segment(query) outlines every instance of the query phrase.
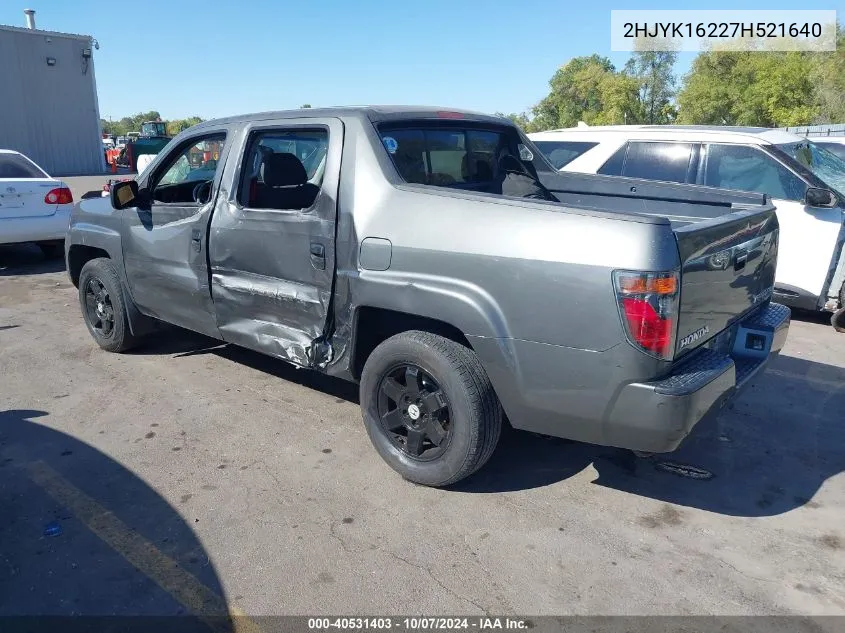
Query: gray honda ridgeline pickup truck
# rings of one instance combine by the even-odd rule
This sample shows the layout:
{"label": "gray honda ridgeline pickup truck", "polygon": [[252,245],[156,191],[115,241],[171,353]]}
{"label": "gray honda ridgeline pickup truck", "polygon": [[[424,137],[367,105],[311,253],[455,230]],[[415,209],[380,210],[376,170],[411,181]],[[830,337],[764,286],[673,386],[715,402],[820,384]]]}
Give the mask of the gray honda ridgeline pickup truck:
{"label": "gray honda ridgeline pickup truck", "polygon": [[558,173],[524,135],[506,119],[467,112],[415,107],[364,107],[265,113],[205,122],[179,134],[136,179],[115,185],[109,198],[82,200],[74,209],[66,241],[67,266],[89,331],[101,348],[118,353],[130,348],[162,321],[359,384],[364,425],[378,453],[406,479],[432,486],[451,485],[479,469],[494,453],[505,414],[515,429],[646,452],[673,451],[700,419],[726,402],[784,346],[790,310],[771,301],[779,238],[775,211],[764,195],[622,178]]}

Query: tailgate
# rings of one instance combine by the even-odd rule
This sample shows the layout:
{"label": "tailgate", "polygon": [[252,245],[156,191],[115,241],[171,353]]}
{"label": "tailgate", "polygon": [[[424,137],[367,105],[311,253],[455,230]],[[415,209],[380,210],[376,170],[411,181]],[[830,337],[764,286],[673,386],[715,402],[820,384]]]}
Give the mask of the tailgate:
{"label": "tailgate", "polygon": [[681,261],[681,280],[680,307],[675,352],[677,358],[698,347],[725,329],[742,316],[770,298],[774,282],[777,257],[779,227],[773,204],[766,202],[760,205],[733,205],[734,211],[725,215],[674,228]]}

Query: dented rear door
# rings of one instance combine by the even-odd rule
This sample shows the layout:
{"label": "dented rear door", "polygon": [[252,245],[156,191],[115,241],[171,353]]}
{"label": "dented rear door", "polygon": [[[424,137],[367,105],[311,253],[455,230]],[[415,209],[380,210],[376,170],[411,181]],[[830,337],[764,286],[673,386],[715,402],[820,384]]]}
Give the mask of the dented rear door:
{"label": "dented rear door", "polygon": [[[232,173],[228,174],[231,190],[227,197],[221,196],[211,221],[209,251],[212,293],[218,328],[224,340],[290,361],[304,367],[322,366],[331,359],[331,348],[325,343],[335,267],[335,225],[341,153],[343,144],[343,123],[337,118],[304,118],[255,121],[243,127],[240,157],[230,160]],[[312,204],[306,208],[273,208],[288,206],[304,191],[289,183],[273,189],[263,178],[266,153],[292,153],[306,170],[311,185],[319,189]],[[318,150],[324,137],[323,158],[310,154],[311,149]]]}

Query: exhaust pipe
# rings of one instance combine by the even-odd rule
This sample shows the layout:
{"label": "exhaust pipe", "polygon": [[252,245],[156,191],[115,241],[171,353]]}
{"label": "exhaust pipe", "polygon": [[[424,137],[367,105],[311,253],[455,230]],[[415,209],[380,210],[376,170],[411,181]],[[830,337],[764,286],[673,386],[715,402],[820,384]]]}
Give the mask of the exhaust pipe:
{"label": "exhaust pipe", "polygon": [[24,12],[26,19],[27,28],[32,30],[36,30],[35,19],[35,10],[31,9],[25,9]]}

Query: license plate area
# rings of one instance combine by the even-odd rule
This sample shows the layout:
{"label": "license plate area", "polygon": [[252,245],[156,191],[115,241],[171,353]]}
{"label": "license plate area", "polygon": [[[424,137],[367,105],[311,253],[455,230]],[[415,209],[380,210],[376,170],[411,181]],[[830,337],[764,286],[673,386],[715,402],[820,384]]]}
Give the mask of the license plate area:
{"label": "license plate area", "polygon": [[726,328],[710,340],[706,345],[707,348],[724,355],[730,355],[734,347],[738,327],[736,323]]}

